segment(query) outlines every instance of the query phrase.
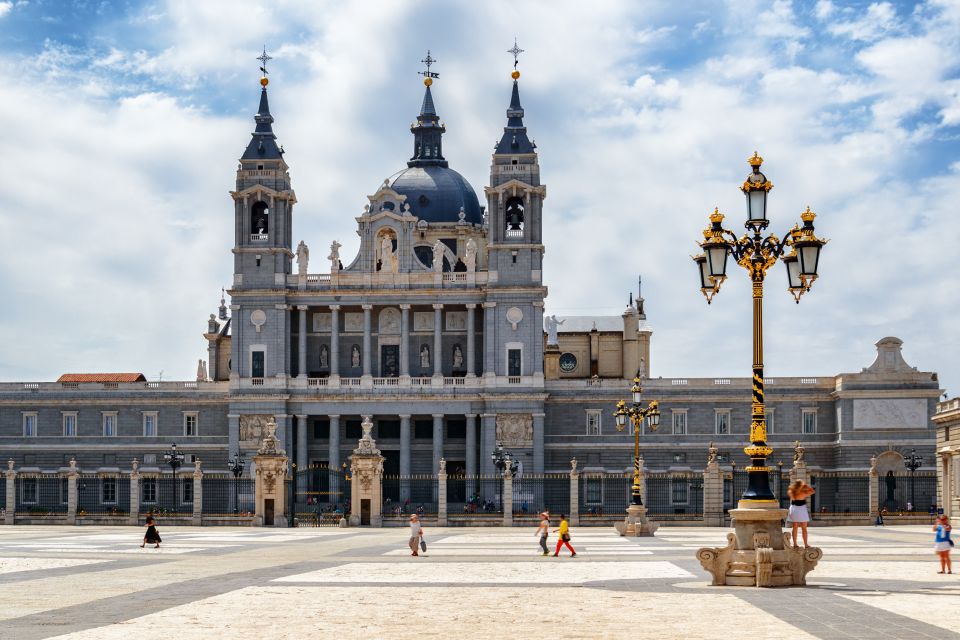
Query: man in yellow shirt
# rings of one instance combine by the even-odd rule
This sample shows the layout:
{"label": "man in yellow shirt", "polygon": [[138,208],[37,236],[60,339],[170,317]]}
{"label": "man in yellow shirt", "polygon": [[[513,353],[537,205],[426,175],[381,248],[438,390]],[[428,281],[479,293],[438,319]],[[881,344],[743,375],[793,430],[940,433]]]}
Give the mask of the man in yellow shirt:
{"label": "man in yellow shirt", "polygon": [[559,528],[555,530],[559,535],[554,557],[557,557],[562,546],[565,545],[571,551],[571,557],[575,557],[576,553],[574,549],[570,544],[569,526],[564,514],[561,514]]}

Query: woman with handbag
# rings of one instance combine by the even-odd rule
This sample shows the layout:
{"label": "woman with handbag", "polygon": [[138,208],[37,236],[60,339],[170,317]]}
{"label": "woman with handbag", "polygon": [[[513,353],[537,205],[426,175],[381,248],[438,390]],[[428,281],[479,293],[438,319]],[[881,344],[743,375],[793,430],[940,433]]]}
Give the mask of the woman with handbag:
{"label": "woman with handbag", "polygon": [[571,557],[576,557],[576,552],[570,544],[569,526],[564,514],[561,514],[559,528],[554,531],[559,533],[558,541],[555,550],[554,557],[557,557],[562,546],[565,545],[571,551]]}
{"label": "woman with handbag", "polygon": [[933,529],[936,533],[935,542],[935,551],[940,559],[940,564],[941,570],[937,573],[942,574],[947,573],[952,575],[952,564],[950,554],[954,543],[949,535],[952,528],[946,515],[940,515],[937,519]]}
{"label": "woman with handbag", "polygon": [[410,531],[409,546],[412,556],[419,556],[419,549],[421,545],[425,548],[425,544],[422,540],[423,534],[423,529],[419,521],[419,518],[417,514],[410,515]]}

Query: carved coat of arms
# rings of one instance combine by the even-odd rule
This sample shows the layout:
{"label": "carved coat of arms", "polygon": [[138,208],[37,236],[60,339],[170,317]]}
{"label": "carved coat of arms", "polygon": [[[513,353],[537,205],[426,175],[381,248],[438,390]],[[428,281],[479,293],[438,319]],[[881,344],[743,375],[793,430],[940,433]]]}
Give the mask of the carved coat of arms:
{"label": "carved coat of arms", "polygon": [[533,446],[533,427],[531,414],[498,414],[496,418],[496,440],[507,448],[528,448]]}

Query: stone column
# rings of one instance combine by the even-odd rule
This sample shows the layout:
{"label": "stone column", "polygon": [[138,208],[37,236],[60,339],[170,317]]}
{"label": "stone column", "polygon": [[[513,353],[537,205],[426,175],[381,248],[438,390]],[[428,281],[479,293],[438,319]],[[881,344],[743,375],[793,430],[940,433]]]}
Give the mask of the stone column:
{"label": "stone column", "polygon": [[240,451],[239,437],[240,425],[240,414],[228,414],[228,451],[227,453],[228,457]]}
{"label": "stone column", "polygon": [[870,462],[869,477],[868,481],[869,509],[870,517],[874,520],[879,517],[879,492],[880,488],[879,483],[879,476],[877,468],[877,461],[876,457],[871,457]]}
{"label": "stone column", "polygon": [[433,358],[433,377],[442,377],[443,373],[442,360],[443,362],[442,351],[442,314],[443,304],[434,304],[434,325]]}
{"label": "stone column", "polygon": [[71,458],[69,462],[69,468],[67,472],[68,487],[67,500],[67,524],[76,524],[76,519],[78,507],[78,472],[75,459]]}
{"label": "stone column", "polygon": [[382,493],[383,458],[372,437],[371,432],[373,425],[369,416],[364,416],[362,425],[363,434],[351,458],[351,504],[350,525],[355,526],[363,524],[363,513],[369,513],[369,526],[378,527],[382,526],[381,507],[383,502]]}
{"label": "stone column", "polygon": [[129,480],[130,480],[128,524],[136,526],[140,523],[138,514],[140,499],[140,476],[138,466],[138,462],[135,457],[130,464],[132,468]]}
{"label": "stone column", "polygon": [[481,471],[482,475],[490,475],[494,474],[494,466],[490,456],[493,452],[496,444],[496,414],[482,414],[481,433],[481,449],[479,456]]}
{"label": "stone column", "polygon": [[410,355],[409,351],[410,333],[409,317],[411,305],[407,304],[400,304],[401,316],[401,328],[400,351],[400,378],[410,378]]}
{"label": "stone column", "polygon": [[14,468],[15,462],[13,459],[8,459],[8,468],[5,472],[6,482],[5,511],[5,517],[4,524],[13,525],[15,522],[16,496],[16,479],[17,473]]}
{"label": "stone column", "polygon": [[438,501],[437,505],[438,521],[438,526],[444,527],[448,524],[447,501],[447,484],[446,461],[442,457],[439,462],[439,470],[437,476],[437,489]]}
{"label": "stone column", "polygon": [[502,488],[503,486],[502,495],[503,517],[502,525],[506,527],[512,526],[513,520],[513,476],[508,465],[504,470],[503,475]]}
{"label": "stone column", "polygon": [[466,454],[465,467],[466,482],[465,491],[468,497],[473,495],[476,490],[477,460],[477,443],[476,414],[466,414],[466,437],[465,450]]}
{"label": "stone column", "polygon": [[545,413],[533,413],[533,439],[532,443],[533,451],[533,472],[539,474],[544,472],[544,429]]}
{"label": "stone column", "polygon": [[399,458],[400,494],[399,498],[402,505],[410,496],[409,477],[411,473],[411,415],[407,414],[399,414],[400,422],[400,447]]}
{"label": "stone column", "polygon": [[443,432],[444,420],[444,414],[433,414],[433,461],[432,468],[433,472],[438,472],[440,461],[443,457],[444,451],[444,436]]}
{"label": "stone column", "polygon": [[483,302],[484,312],[484,332],[483,336],[484,348],[484,376],[488,378],[496,377],[495,358],[496,345],[495,334],[495,326],[496,302]]}
{"label": "stone column", "polygon": [[296,415],[297,423],[296,439],[297,443],[296,461],[298,469],[303,470],[309,466],[308,435],[308,428],[309,424],[307,415]]}
{"label": "stone column", "polygon": [[330,305],[331,317],[331,333],[329,354],[330,360],[330,379],[334,378],[339,379],[339,315],[340,305]]}
{"label": "stone column", "polygon": [[331,470],[338,470],[340,466],[340,415],[329,415],[328,465]]}
{"label": "stone column", "polygon": [[285,451],[279,447],[280,443],[276,436],[277,424],[272,418],[267,424],[262,443],[254,459],[255,469],[255,526],[287,527],[287,507],[288,506],[286,486],[288,460]]}
{"label": "stone column", "polygon": [[574,457],[571,461],[570,482],[570,488],[569,492],[570,498],[570,512],[568,515],[568,524],[571,526],[579,526],[579,473],[577,467],[577,461]]}
{"label": "stone column", "polygon": [[371,369],[371,317],[372,305],[362,305],[363,315],[363,332],[362,371],[362,376],[367,377],[372,376]]}
{"label": "stone column", "polygon": [[203,484],[202,482],[203,474],[201,470],[201,461],[195,458],[194,469],[192,477],[193,485],[193,505],[192,520],[191,524],[194,526],[202,526],[203,501]]}
{"label": "stone column", "polygon": [[724,485],[723,476],[717,456],[717,450],[713,443],[710,444],[707,462],[703,475],[703,514],[705,526],[723,527],[724,523],[723,502],[723,491]]}
{"label": "stone column", "polygon": [[307,379],[307,311],[308,307],[304,305],[297,306],[299,314],[298,356],[298,379]]}
{"label": "stone column", "polygon": [[475,314],[476,304],[466,304],[467,335],[467,355],[466,359],[467,369],[466,378],[476,378],[476,359],[475,354],[476,350],[475,341]]}

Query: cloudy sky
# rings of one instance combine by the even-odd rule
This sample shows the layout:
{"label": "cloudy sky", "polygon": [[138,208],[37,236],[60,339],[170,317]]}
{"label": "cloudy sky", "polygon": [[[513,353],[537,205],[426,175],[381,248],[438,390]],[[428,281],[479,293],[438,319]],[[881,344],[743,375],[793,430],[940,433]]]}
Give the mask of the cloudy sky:
{"label": "cloudy sky", "polygon": [[271,54],[271,105],[298,197],[293,235],[320,249],[339,238],[348,257],[358,248],[354,218],[383,179],[403,167],[412,147],[408,128],[423,95],[417,71],[428,47],[438,61],[434,100],[447,126],[445,156],[482,193],[493,144],[505,123],[514,36],[521,46],[521,96],[548,190],[544,225],[548,314],[621,313],[640,273],[653,335],[652,375],[666,377],[746,376],[750,365],[750,297],[747,276],[739,268],[709,308],[701,295],[690,255],[714,205],[729,214],[730,227],[738,230],[745,213],[739,186],[749,169],[746,160],[756,148],[775,187],[770,196],[771,232],[783,234],[808,204],[818,213],[817,230],[831,240],[821,260],[821,278],[798,306],[787,292],[781,266],[769,276],[765,311],[767,375],[824,375],[856,371],[874,361],[874,342],[890,334],[903,339],[906,361],[924,371],[937,371],[951,396],[960,392],[960,366],[957,204],[960,200],[960,2],[765,1],[467,2],[234,0],[191,2],[0,0],[0,115],[5,153],[0,211],[1,380],[49,380],[66,371],[143,371],[150,379],[191,379],[205,350],[201,332],[232,272],[233,211],[230,199],[237,159],[248,141],[259,90],[256,57],[265,43]]}

